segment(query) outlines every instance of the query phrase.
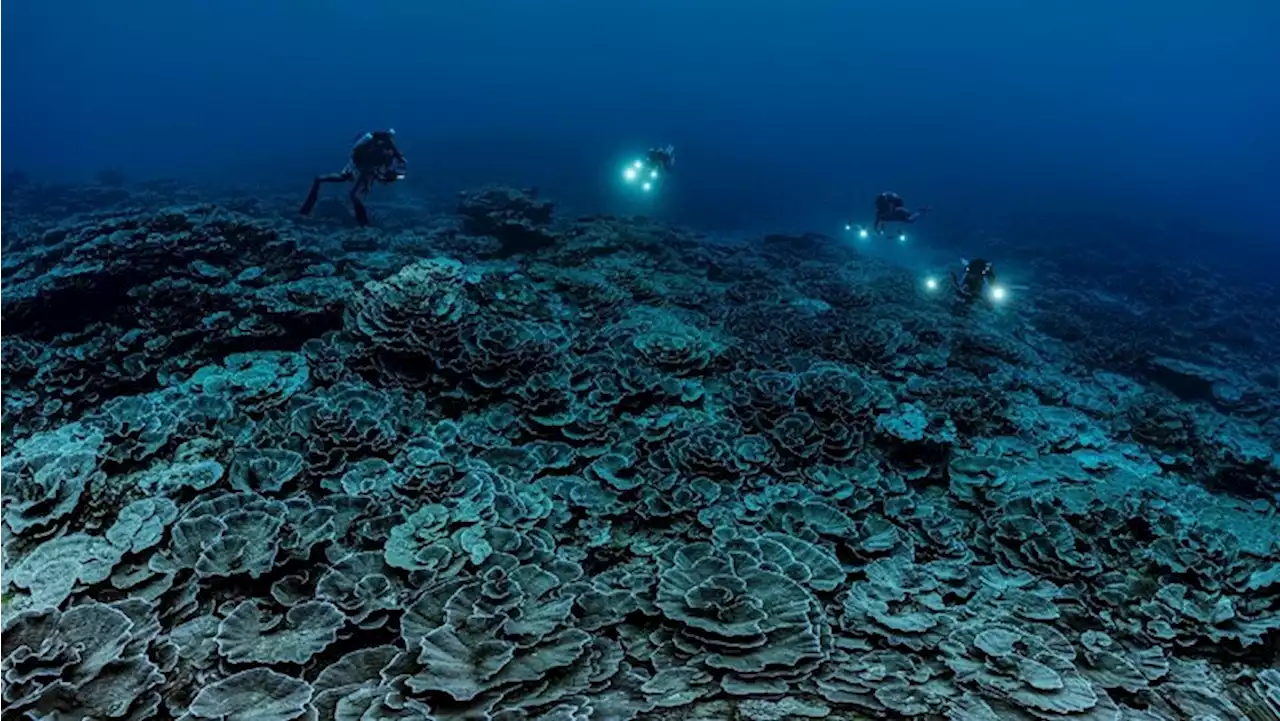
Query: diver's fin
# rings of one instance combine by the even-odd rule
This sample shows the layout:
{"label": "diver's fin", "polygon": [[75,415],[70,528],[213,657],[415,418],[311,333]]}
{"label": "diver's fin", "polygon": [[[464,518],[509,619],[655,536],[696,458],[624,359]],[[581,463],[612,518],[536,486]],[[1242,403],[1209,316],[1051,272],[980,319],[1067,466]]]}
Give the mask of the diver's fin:
{"label": "diver's fin", "polygon": [[300,214],[305,215],[309,214],[317,203],[320,184],[319,180],[314,180],[309,193],[299,211]]}

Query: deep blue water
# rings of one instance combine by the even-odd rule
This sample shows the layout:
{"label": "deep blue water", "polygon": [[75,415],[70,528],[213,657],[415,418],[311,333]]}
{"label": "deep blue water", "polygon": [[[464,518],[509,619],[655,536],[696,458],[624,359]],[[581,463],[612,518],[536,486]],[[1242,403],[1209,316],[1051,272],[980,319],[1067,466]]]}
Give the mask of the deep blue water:
{"label": "deep blue water", "polygon": [[1106,236],[1114,219],[1159,219],[1155,226],[1221,234],[1242,250],[1264,246],[1280,221],[1274,193],[1280,186],[1280,92],[1270,80],[1279,61],[1280,4],[1263,0],[1034,3],[1019,0],[864,2],[850,0],[602,3],[584,0],[479,0],[465,3],[245,0],[198,2],[52,0],[6,4],[3,11],[4,169],[56,177],[87,177],[108,166],[135,178],[163,175],[252,183],[297,183],[341,164],[352,137],[368,127],[395,126],[414,171],[404,191],[439,196],[486,181],[536,185],[558,200],[586,210],[631,210],[617,192],[616,165],[632,153],[668,141],[680,149],[679,176],[645,212],[716,229],[835,229],[841,217],[867,208],[869,196],[888,187],[938,209],[932,230],[938,242],[1034,224],[1041,214],[1089,219]]}

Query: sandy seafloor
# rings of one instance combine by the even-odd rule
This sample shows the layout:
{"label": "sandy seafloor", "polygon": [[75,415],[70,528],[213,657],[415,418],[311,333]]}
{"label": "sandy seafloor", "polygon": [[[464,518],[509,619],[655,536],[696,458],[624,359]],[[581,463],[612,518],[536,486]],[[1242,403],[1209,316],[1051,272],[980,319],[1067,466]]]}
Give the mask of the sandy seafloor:
{"label": "sandy seafloor", "polygon": [[441,212],[406,203],[373,205],[377,228],[355,229],[342,203],[326,199],[312,220],[293,217],[296,198],[205,191],[176,182],[137,187],[5,188],[3,265],[4,719],[372,720],[885,719],[1140,721],[1280,718],[1280,378],[1276,290],[1231,282],[1204,267],[1133,263],[1122,251],[1073,248],[1068,262],[1009,243],[994,260],[1021,258],[1024,276],[1007,304],[966,307],[922,288],[920,277],[824,235],[772,236],[727,242],[638,217],[559,218],[550,202],[513,189],[480,189]]}

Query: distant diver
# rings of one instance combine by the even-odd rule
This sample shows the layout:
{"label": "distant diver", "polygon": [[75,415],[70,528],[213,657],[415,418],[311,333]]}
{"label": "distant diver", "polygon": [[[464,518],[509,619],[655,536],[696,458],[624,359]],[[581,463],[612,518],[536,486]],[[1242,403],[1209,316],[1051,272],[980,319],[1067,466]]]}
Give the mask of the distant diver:
{"label": "distant diver", "polygon": [[999,285],[993,264],[989,261],[983,259],[961,260],[964,267],[963,274],[957,277],[953,271],[951,278],[959,300],[968,303],[984,298],[997,302],[1004,299],[1005,293],[1003,287]]}
{"label": "distant diver", "polygon": [[341,172],[317,176],[313,181],[309,194],[300,209],[301,214],[308,215],[317,203],[321,183],[354,182],[349,194],[357,221],[362,227],[369,224],[368,214],[363,201],[374,183],[393,183],[405,177],[407,162],[394,143],[395,130],[372,130],[359,137],[351,151],[351,160]]}
{"label": "distant diver", "polygon": [[670,174],[674,168],[675,158],[674,145],[669,144],[662,148],[650,148],[643,158],[636,160],[625,168],[623,174],[625,180],[629,183],[638,183],[643,191],[652,191],[655,182],[661,177]]}
{"label": "distant diver", "polygon": [[913,212],[906,209],[904,200],[897,193],[883,192],[875,198],[875,216],[874,229],[877,234],[883,233],[885,224],[891,222],[912,223],[925,213],[929,211],[930,207],[923,207]]}
{"label": "distant diver", "polygon": [[670,144],[662,148],[651,148],[646,154],[646,158],[647,164],[650,170],[656,170],[663,174],[667,174],[671,173],[674,167],[675,159],[675,152],[674,145]]}

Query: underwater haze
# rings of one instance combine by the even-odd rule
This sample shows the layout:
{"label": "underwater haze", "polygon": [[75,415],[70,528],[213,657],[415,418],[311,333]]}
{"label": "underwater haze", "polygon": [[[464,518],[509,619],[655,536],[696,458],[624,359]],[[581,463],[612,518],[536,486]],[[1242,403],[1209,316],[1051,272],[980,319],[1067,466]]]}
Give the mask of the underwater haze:
{"label": "underwater haze", "polygon": [[801,227],[826,230],[884,188],[930,201],[954,221],[976,213],[989,225],[1039,210],[1152,217],[1172,214],[1256,242],[1276,234],[1280,147],[1280,95],[1273,77],[1279,64],[1280,5],[1262,0],[1033,3],[1020,0],[865,2],[851,0],[603,3],[584,0],[481,0],[463,3],[248,0],[199,2],[52,0],[3,8],[4,168],[58,176],[86,176],[109,166],[136,178],[163,175],[248,182],[307,178],[341,164],[352,137],[371,127],[395,127],[415,168],[409,183],[421,192],[447,192],[490,180],[538,186],[562,201],[587,209],[616,208],[615,167],[627,154],[670,141],[680,149],[680,188],[662,199],[664,217],[722,228]]}
{"label": "underwater haze", "polygon": [[1280,721],[1280,246],[1277,0],[948,1],[274,0],[5,1],[0,202],[0,704],[11,721]]}

